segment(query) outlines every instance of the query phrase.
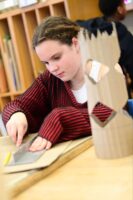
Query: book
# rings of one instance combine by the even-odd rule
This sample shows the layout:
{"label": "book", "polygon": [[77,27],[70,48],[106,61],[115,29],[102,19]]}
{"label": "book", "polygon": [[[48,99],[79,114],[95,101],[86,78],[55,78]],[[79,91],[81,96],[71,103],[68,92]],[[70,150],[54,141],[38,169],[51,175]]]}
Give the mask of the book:
{"label": "book", "polygon": [[10,54],[8,44],[7,42],[10,37],[11,36],[6,35],[3,39],[3,49],[2,53],[4,65],[5,67],[5,71],[9,87],[10,91],[16,91],[16,82],[14,73],[12,60]]}
{"label": "book", "polygon": [[15,80],[15,86],[17,91],[20,90],[21,90],[21,86],[19,73],[17,63],[15,54],[13,44],[11,39],[10,38],[7,42],[8,47],[9,51],[9,55],[11,59],[12,68],[13,72],[14,82]]}
{"label": "book", "polygon": [[0,11],[4,11],[4,10],[12,8],[18,6],[18,0],[2,0],[4,1],[0,1]]}
{"label": "book", "polygon": [[8,86],[5,72],[4,65],[1,57],[0,60],[0,93],[3,93],[8,91]]}
{"label": "book", "polygon": [[34,4],[38,2],[38,0],[19,0],[19,7],[24,7]]}

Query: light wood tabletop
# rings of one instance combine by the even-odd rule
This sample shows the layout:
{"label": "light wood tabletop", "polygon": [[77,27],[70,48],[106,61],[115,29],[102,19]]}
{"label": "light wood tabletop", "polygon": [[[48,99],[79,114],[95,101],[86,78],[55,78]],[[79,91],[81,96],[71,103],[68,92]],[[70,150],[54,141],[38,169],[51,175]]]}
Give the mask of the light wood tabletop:
{"label": "light wood tabletop", "polygon": [[91,147],[72,160],[67,163],[42,180],[36,184],[32,186],[16,197],[14,200],[30,200],[28,199],[37,200],[75,200],[127,200],[133,200],[133,156],[129,156],[124,158],[111,160],[102,160],[97,158],[95,154],[94,147]]}

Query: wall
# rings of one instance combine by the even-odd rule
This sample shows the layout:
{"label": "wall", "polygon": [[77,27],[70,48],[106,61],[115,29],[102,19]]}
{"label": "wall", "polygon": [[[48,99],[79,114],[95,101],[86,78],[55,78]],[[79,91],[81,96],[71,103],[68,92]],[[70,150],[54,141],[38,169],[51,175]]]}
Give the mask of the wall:
{"label": "wall", "polygon": [[133,35],[133,21],[132,23],[133,19],[133,10],[128,12],[126,18],[121,22],[125,24],[129,31],[131,31]]}

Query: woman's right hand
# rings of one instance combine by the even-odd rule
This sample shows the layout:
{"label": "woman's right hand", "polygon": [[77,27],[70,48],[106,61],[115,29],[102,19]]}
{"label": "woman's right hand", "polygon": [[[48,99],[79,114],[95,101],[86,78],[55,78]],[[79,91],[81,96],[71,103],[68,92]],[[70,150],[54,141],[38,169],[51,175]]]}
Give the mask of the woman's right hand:
{"label": "woman's right hand", "polygon": [[13,114],[9,120],[6,125],[7,132],[8,134],[16,145],[16,146],[20,146],[22,142],[24,135],[25,135],[28,128],[28,124],[25,114],[21,112],[17,112]]}

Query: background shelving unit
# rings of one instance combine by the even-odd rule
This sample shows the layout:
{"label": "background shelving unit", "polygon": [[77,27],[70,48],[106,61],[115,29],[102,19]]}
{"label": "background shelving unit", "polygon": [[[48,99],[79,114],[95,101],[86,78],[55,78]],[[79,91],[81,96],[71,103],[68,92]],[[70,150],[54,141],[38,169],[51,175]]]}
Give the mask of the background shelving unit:
{"label": "background shelving unit", "polygon": [[[98,0],[47,0],[46,2],[38,3],[34,4],[34,5],[22,8],[16,8],[12,10],[0,14],[0,54],[2,58],[3,62],[3,69],[6,75],[5,78],[7,83],[7,87],[4,91],[0,91],[0,111],[2,111],[6,103],[14,99],[19,95],[25,91],[32,83],[37,76],[45,70],[45,67],[41,63],[32,48],[31,40],[35,28],[45,17],[50,16],[66,16],[74,20],[81,19],[86,19],[98,16],[100,15],[97,4],[98,4]],[[16,63],[14,68],[12,63],[9,58],[10,57],[5,50],[5,43],[12,42],[12,46],[14,53],[15,63]],[[11,76],[11,70],[16,70],[17,75],[19,78],[18,83],[19,81],[19,88],[15,85],[16,83],[14,79],[15,75]],[[4,38],[8,36],[11,40],[10,42],[9,39],[4,43]],[[0,70],[0,80],[2,75]]]}

